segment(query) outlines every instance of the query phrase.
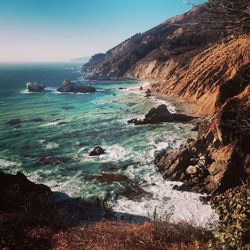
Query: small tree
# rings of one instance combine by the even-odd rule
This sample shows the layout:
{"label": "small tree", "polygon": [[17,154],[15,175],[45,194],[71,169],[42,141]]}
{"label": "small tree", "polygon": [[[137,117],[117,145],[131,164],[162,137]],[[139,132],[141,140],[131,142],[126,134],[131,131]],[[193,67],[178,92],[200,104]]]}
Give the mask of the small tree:
{"label": "small tree", "polygon": [[224,26],[226,29],[236,31],[240,33],[245,32],[243,33],[248,33],[250,30],[250,1],[248,0],[209,0],[207,1],[209,2],[204,5],[204,9],[208,12],[214,24],[216,24],[220,26]]}

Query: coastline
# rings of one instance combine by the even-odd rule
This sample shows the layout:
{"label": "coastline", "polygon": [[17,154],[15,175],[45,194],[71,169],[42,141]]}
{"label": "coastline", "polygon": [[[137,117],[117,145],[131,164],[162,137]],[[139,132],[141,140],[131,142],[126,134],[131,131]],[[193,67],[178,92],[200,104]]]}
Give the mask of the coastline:
{"label": "coastline", "polygon": [[[173,107],[172,111],[172,113],[174,108],[174,112],[183,114],[191,116],[195,116],[197,112],[198,106],[195,102],[192,102],[188,99],[175,96],[172,96],[161,94],[155,91],[153,87],[154,81],[145,79],[144,80],[140,79],[134,79],[134,80],[139,82],[139,87],[140,89],[140,85],[143,89],[144,90],[139,90],[136,92],[145,94],[145,91],[149,88],[152,93],[152,97],[154,97],[159,103],[160,104],[169,104]],[[198,115],[200,116],[196,118],[204,118],[207,116],[202,116]]]}
{"label": "coastline", "polygon": [[[43,183],[51,187],[53,191],[61,191],[66,193],[72,197],[82,197],[83,199],[87,196],[96,195],[92,189],[99,188],[101,193],[97,193],[101,196],[105,195],[106,190],[111,187],[108,185],[101,187],[102,183],[95,183],[88,177],[105,172],[112,171],[115,173],[126,175],[135,184],[138,191],[144,191],[145,197],[139,195],[140,200],[133,200],[122,195],[118,198],[119,193],[125,191],[117,189],[124,185],[113,184],[112,189],[112,204],[117,214],[128,213],[153,218],[154,210],[157,208],[159,215],[162,216],[174,207],[176,211],[173,216],[174,221],[186,220],[197,225],[206,225],[209,220],[214,216],[210,207],[204,206],[199,200],[200,194],[181,192],[172,189],[174,185],[180,185],[180,183],[166,181],[153,163],[155,154],[164,149],[170,149],[177,148],[189,138],[192,125],[188,124],[165,123],[149,126],[144,126],[140,128],[127,124],[127,120],[133,116],[145,115],[151,108],[156,107],[162,104],[166,104],[171,112],[176,113],[174,105],[168,101],[155,96],[145,97],[145,91],[152,85],[147,81],[141,81],[135,84],[122,86],[115,85],[111,88],[119,92],[114,95],[109,95],[108,105],[115,107],[121,105],[122,109],[117,109],[121,114],[114,118],[115,122],[119,121],[119,126],[135,136],[138,134],[137,129],[142,133],[132,141],[128,139],[127,144],[122,144],[117,137],[112,141],[108,141],[103,144],[98,141],[94,142],[103,147],[107,150],[105,155],[95,158],[90,158],[88,155],[89,149],[97,145],[85,144],[81,145],[81,141],[78,139],[75,145],[79,145],[77,151],[73,150],[70,160],[65,160],[65,172],[69,166],[75,168],[76,164],[79,165],[79,169],[72,177],[66,176],[61,178],[60,171],[64,170],[64,166],[49,168],[44,167],[41,169],[38,164],[36,173],[31,171],[27,176],[37,183]],[[58,131],[60,125],[60,130],[64,129],[66,134],[68,133],[67,123],[81,120],[79,114],[84,114],[77,112],[77,116],[72,117],[73,113],[79,107],[79,96],[67,95],[55,95],[50,92],[46,93],[52,100],[56,100],[57,104],[62,100],[69,99],[70,104],[66,105],[64,100],[62,105],[63,113],[58,113],[58,120],[53,119],[53,123],[43,117],[45,124],[50,126],[50,129]],[[57,139],[55,141],[48,138],[38,137],[38,142],[45,151],[53,154],[57,151],[63,150],[63,142]],[[106,99],[100,100],[98,97],[94,102],[97,106],[96,113],[101,115],[103,111],[98,109],[107,106]],[[24,98],[33,98],[35,102],[44,95],[33,95],[30,97],[24,94]],[[105,119],[102,130],[108,126],[107,134],[110,134],[110,121],[108,124]],[[90,168],[90,173],[87,172],[86,177],[82,177],[83,172],[82,167]],[[38,126],[41,130],[45,129],[43,122]],[[82,121],[76,133],[82,130]],[[74,108],[68,110],[64,111],[65,106]],[[76,137],[69,137],[69,141],[72,142]],[[109,164],[114,169],[112,170],[106,167]],[[57,178],[51,178],[52,174],[56,174]],[[92,165],[97,168],[94,173]],[[120,133],[119,127],[115,133]],[[142,84],[143,90],[139,90]],[[123,190],[127,188],[125,183]],[[129,164],[124,161],[131,161]],[[88,94],[88,99],[92,96]],[[107,119],[107,114],[103,118]],[[97,94],[102,93],[106,92],[97,92]],[[74,136],[74,130],[71,135]],[[25,127],[26,120],[23,124]],[[76,188],[81,187],[78,191]],[[99,86],[102,82],[98,82]],[[139,94],[139,98],[135,96]],[[88,123],[86,119],[86,127]],[[150,194],[150,198],[146,194]]]}

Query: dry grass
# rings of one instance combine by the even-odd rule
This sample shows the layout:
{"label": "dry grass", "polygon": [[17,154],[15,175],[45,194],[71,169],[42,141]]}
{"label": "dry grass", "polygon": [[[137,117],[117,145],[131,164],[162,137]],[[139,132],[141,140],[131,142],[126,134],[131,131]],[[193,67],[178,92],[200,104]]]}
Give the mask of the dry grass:
{"label": "dry grass", "polygon": [[185,223],[173,224],[166,222],[147,222],[142,225],[129,224],[122,222],[103,221],[105,222],[100,222],[81,228],[76,228],[54,235],[54,239],[55,243],[54,248],[57,250],[78,250],[82,249],[101,250],[118,250],[131,249],[129,250],[137,249],[150,250],[171,249],[176,250],[181,249],[185,250],[190,249],[206,249],[207,242],[212,235],[200,228],[195,228]]}
{"label": "dry grass", "polygon": [[[51,204],[50,199],[50,193],[47,188],[30,183],[25,177],[19,174],[19,176],[2,176],[2,187],[0,184],[0,249],[9,250],[21,250],[26,249],[47,250],[51,249],[62,250],[82,250],[86,249],[101,250],[114,250],[153,249],[205,249],[206,244],[211,235],[200,228],[195,228],[185,223],[171,224],[168,222],[149,222],[142,224],[130,224],[119,221],[109,220],[101,221],[102,217],[96,216],[101,212],[98,204],[80,200],[74,199],[65,204],[58,205]],[[74,219],[75,217],[67,217],[69,209],[73,213],[79,213],[89,222],[88,226],[80,227]],[[93,220],[87,220],[89,218]]]}

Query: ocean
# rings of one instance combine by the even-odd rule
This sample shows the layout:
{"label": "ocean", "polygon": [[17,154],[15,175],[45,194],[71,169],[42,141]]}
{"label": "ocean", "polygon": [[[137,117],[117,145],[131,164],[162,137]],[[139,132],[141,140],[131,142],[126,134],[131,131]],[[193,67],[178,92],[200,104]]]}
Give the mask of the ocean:
{"label": "ocean", "polygon": [[[155,154],[164,148],[168,150],[178,147],[188,138],[197,136],[191,130],[192,126],[188,124],[167,123],[154,125],[135,126],[127,123],[130,118],[142,118],[149,109],[163,103],[167,104],[171,111],[176,112],[172,105],[154,97],[146,98],[144,92],[138,90],[142,84],[145,90],[148,83],[135,81],[84,81],[80,71],[80,65],[67,63],[57,64],[0,64],[0,170],[10,173],[22,172],[33,181],[47,185],[54,191],[64,192],[72,197],[80,197],[84,199],[92,199],[99,198],[108,200],[110,206],[118,213],[125,213],[152,218],[156,212],[162,219],[171,212],[172,221],[187,221],[197,225],[205,226],[218,219],[216,215],[210,206],[202,204],[199,200],[200,195],[188,192],[181,192],[173,190],[173,186],[181,183],[166,182],[155,168],[153,162]],[[133,184],[133,189],[143,190],[141,197],[135,199],[125,195],[130,184],[122,182],[101,183],[93,179],[97,175],[110,172],[126,175]],[[69,79],[76,83],[94,86],[98,92],[82,94],[59,93],[55,90],[65,79]],[[46,85],[46,91],[39,93],[28,93],[25,87],[26,82],[39,82]],[[97,157],[89,156],[89,152],[96,146],[102,146],[105,150],[105,154]],[[40,164],[39,159],[43,157],[50,157],[61,162],[61,164]],[[20,124],[14,126],[5,123],[13,119],[20,119]]]}

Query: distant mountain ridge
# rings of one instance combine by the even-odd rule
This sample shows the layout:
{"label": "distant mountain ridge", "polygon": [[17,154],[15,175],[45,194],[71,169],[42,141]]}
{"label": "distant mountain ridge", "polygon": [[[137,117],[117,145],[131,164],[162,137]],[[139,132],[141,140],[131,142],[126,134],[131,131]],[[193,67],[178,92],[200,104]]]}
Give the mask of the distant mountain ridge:
{"label": "distant mountain ridge", "polygon": [[98,57],[94,56],[89,62],[83,66],[83,72],[87,73],[87,78],[100,79],[104,79],[125,78],[123,77],[134,78],[132,69],[135,64],[140,62],[141,59],[146,59],[150,60],[154,59],[160,62],[166,61],[172,56],[183,53],[186,51],[191,51],[198,47],[203,47],[208,44],[217,40],[224,36],[224,31],[220,29],[209,30],[208,24],[202,24],[201,20],[207,18],[207,14],[201,7],[195,7],[190,11],[182,15],[171,18],[152,29],[143,33],[136,34],[115,47],[109,50],[104,54],[98,54]]}
{"label": "distant mountain ridge", "polygon": [[88,56],[90,57],[82,57],[74,58],[69,61],[73,62],[86,63],[90,60],[90,58],[92,57]]}

